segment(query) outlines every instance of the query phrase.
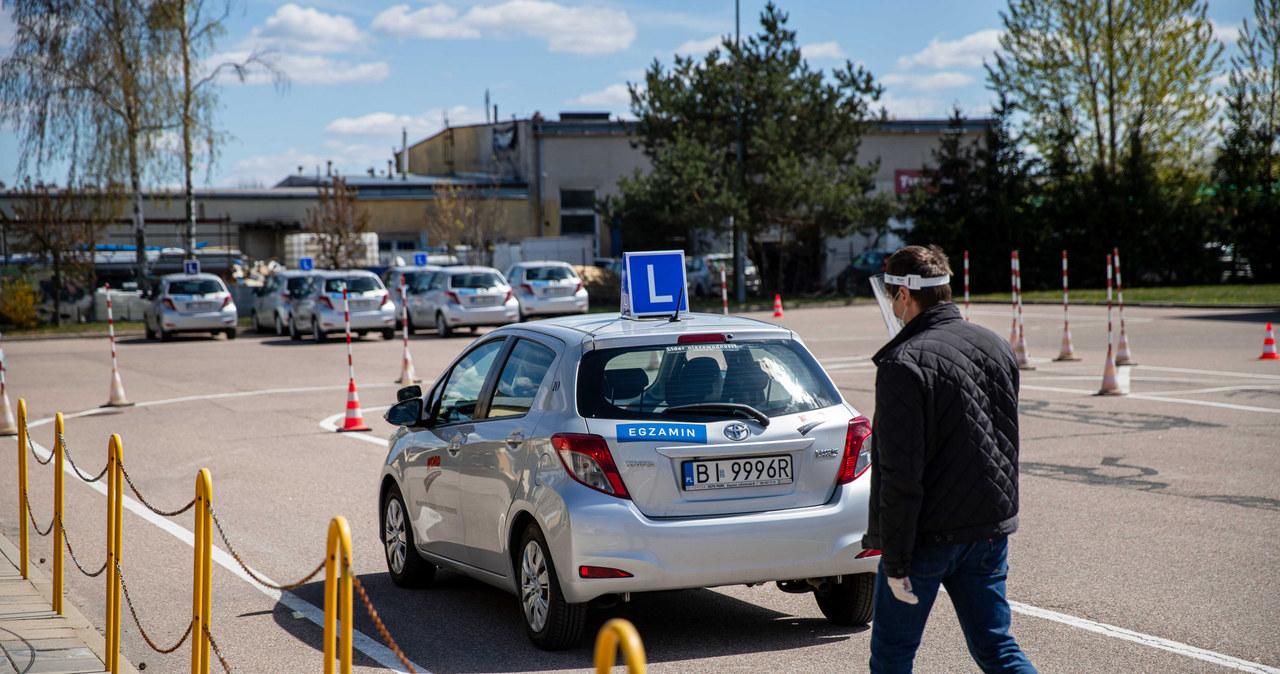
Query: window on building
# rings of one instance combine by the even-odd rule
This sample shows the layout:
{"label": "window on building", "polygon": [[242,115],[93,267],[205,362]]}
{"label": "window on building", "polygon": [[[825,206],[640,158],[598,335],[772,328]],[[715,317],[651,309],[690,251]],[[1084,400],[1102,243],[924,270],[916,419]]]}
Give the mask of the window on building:
{"label": "window on building", "polygon": [[564,189],[560,191],[561,235],[587,235],[594,236],[596,232],[595,189]]}

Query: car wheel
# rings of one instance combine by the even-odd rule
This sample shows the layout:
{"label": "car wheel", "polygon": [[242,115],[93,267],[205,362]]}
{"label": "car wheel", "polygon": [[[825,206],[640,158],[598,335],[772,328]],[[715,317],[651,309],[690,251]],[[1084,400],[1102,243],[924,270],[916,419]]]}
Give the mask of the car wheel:
{"label": "car wheel", "polygon": [[251,314],[251,325],[254,332],[264,332],[260,324],[258,315],[255,310]]}
{"label": "car wheel", "polygon": [[381,330],[384,340],[391,340],[395,338],[395,330],[390,328]]}
{"label": "car wheel", "polygon": [[395,485],[391,485],[384,498],[381,521],[382,527],[381,540],[383,544],[390,577],[395,585],[402,587],[423,587],[433,583],[438,567],[423,560],[416,551],[412,530],[400,491]]}
{"label": "car wheel", "polygon": [[161,341],[172,341],[174,333],[166,331],[161,327],[158,331],[159,337]]}
{"label": "car wheel", "polygon": [[154,330],[151,328],[150,323],[144,320],[145,336],[147,340],[155,340],[157,336]]}
{"label": "car wheel", "polygon": [[518,309],[517,316],[517,322],[523,323],[527,321],[528,317],[522,309]]}
{"label": "car wheel", "polygon": [[321,329],[318,321],[313,317],[312,326],[313,338],[317,343],[327,341],[327,334],[323,331]]}
{"label": "car wheel", "polygon": [[436,318],[436,329],[439,338],[446,338],[450,337],[452,332],[447,323],[446,319],[442,313],[437,313]]}
{"label": "car wheel", "polygon": [[285,331],[284,326],[278,314],[274,318],[274,324],[276,336],[280,337],[285,335]]}
{"label": "car wheel", "polygon": [[407,324],[407,328],[410,335],[413,335],[418,329],[414,322],[412,313],[408,312],[405,318]]}
{"label": "car wheel", "polygon": [[300,341],[302,337],[297,327],[296,320],[291,318],[289,325],[289,335],[291,340],[296,341]]}
{"label": "car wheel", "polygon": [[535,646],[544,650],[561,650],[573,647],[579,640],[584,630],[588,607],[587,603],[573,604],[565,601],[545,539],[537,525],[531,522],[522,536],[519,555],[520,600],[528,636]]}
{"label": "car wheel", "polygon": [[875,573],[844,575],[840,583],[830,584],[825,591],[815,589],[815,598],[819,608],[831,624],[843,626],[859,626],[868,624],[873,616],[873,599],[875,580]]}
{"label": "car wheel", "polygon": [[230,328],[225,331],[226,336],[228,340],[232,340],[236,339],[237,335],[237,330],[234,328]]}

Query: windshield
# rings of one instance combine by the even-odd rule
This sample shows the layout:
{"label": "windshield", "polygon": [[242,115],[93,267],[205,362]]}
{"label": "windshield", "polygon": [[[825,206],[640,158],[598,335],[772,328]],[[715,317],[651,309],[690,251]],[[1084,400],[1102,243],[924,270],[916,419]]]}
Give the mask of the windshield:
{"label": "windshield", "polygon": [[345,282],[348,294],[361,293],[379,290],[382,288],[380,283],[375,277],[369,276],[353,276],[351,277],[326,279],[325,288],[325,293],[341,293]]}
{"label": "windshield", "polygon": [[546,267],[531,267],[526,269],[526,280],[531,281],[555,281],[578,278],[575,273],[570,267],[552,266]]}
{"label": "windshield", "polygon": [[287,279],[287,290],[291,293],[295,293],[304,289],[309,284],[309,277],[291,277]]}
{"label": "windshield", "polygon": [[167,294],[174,295],[202,295],[223,292],[224,288],[218,281],[206,279],[199,280],[177,280],[169,282]]}
{"label": "windshield", "polygon": [[577,398],[580,415],[588,418],[667,419],[666,410],[687,405],[730,403],[748,405],[771,417],[808,411],[837,404],[841,397],[806,349],[789,339],[750,342],[679,345],[655,345],[592,351],[583,356],[579,370]]}
{"label": "windshield", "polygon": [[500,275],[494,272],[474,272],[457,274],[450,276],[450,288],[475,288],[479,289],[497,287],[504,285]]}

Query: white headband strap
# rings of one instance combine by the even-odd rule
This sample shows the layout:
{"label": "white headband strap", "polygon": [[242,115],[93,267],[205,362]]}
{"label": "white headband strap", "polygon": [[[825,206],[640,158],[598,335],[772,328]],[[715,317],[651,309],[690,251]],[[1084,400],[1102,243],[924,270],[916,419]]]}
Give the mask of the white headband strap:
{"label": "white headband strap", "polygon": [[918,290],[922,288],[946,285],[950,283],[950,276],[946,275],[937,277],[924,278],[915,274],[910,274],[903,276],[898,276],[887,274],[884,275],[884,280],[886,284],[904,286],[911,290]]}

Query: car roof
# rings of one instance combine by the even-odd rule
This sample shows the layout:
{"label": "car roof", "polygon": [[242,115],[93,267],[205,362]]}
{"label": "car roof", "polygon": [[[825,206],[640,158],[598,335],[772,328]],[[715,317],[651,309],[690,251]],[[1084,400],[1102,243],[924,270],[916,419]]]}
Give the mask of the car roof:
{"label": "car roof", "polygon": [[174,273],[176,274],[168,274],[161,277],[161,281],[172,281],[176,280],[180,281],[189,280],[214,280],[221,281],[221,278],[213,274],[208,273],[192,274]]}
{"label": "car roof", "polygon": [[355,276],[369,276],[377,278],[377,275],[370,271],[361,269],[350,269],[346,270],[324,270],[317,273],[324,278],[337,278]]}
{"label": "car roof", "polygon": [[488,272],[500,273],[497,269],[485,266],[471,265],[473,266],[452,266],[440,268],[441,270],[451,275],[467,273]]}
{"label": "car roof", "polygon": [[274,276],[279,276],[288,278],[299,277],[303,277],[316,274],[321,272],[313,270],[300,270],[294,269],[292,270],[283,270],[277,271],[272,274]]}
{"label": "car roof", "polygon": [[553,266],[570,267],[574,266],[564,261],[550,260],[537,260],[535,261],[524,261],[516,263],[513,267],[524,267],[547,266]]}
{"label": "car roof", "polygon": [[740,337],[786,339],[795,339],[794,333],[787,328],[760,320],[738,316],[726,316],[719,314],[689,312],[680,314],[679,322],[671,322],[668,318],[638,319],[624,318],[615,313],[582,314],[541,320],[505,326],[495,331],[530,330],[550,335],[568,343],[595,342],[602,346],[674,342],[680,335],[714,333],[729,333]]}
{"label": "car roof", "polygon": [[438,271],[445,268],[443,266],[430,264],[426,265],[404,265],[394,266],[387,269],[385,273],[402,273],[416,271]]}

